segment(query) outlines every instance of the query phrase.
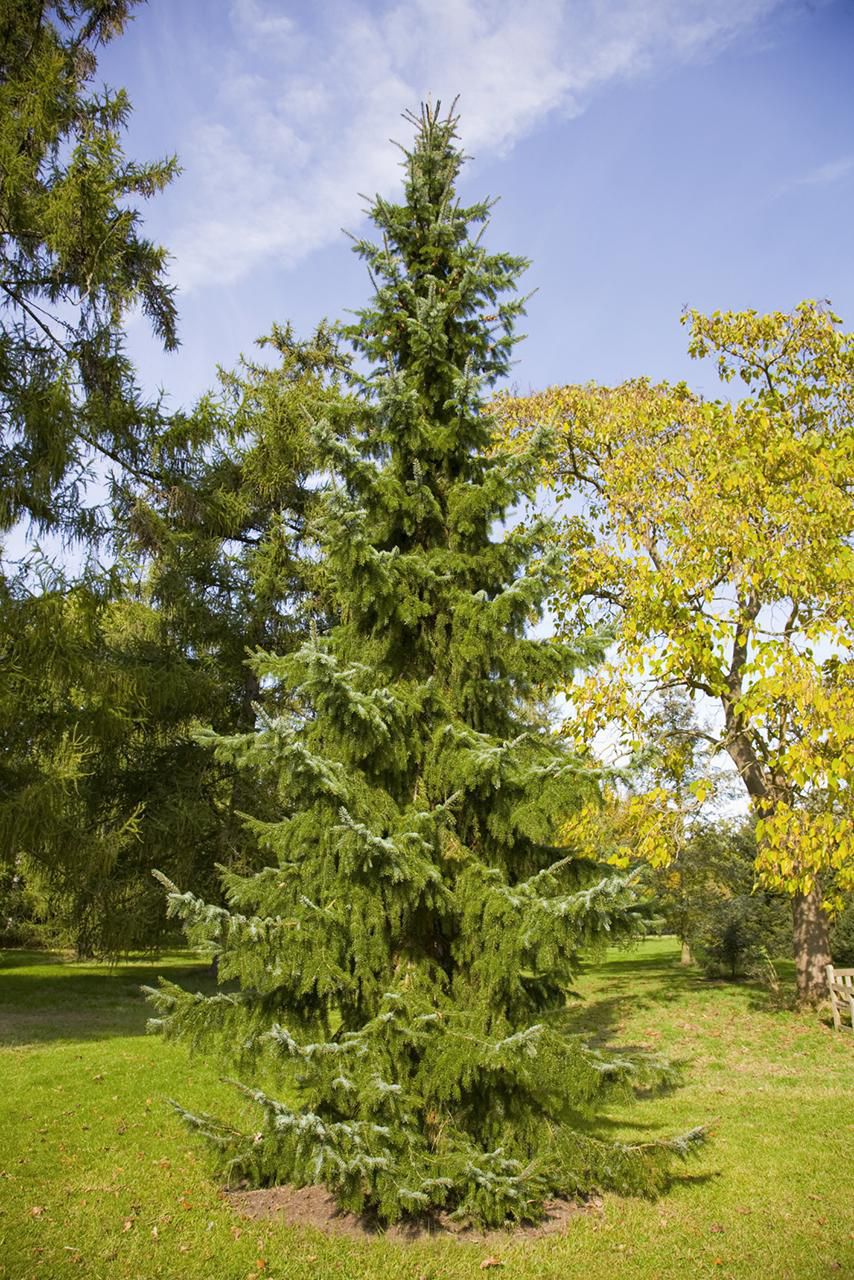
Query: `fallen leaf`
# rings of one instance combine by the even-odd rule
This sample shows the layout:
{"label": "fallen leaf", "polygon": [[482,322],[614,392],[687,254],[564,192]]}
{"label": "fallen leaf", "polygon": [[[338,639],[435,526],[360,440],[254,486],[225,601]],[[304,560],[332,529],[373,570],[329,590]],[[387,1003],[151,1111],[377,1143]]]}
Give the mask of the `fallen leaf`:
{"label": "fallen leaf", "polygon": [[30,1216],[37,1217],[43,1215],[45,1211],[45,1207],[43,1206],[37,1205],[32,1207],[29,1211]]}
{"label": "fallen leaf", "polygon": [[151,1234],[154,1239],[157,1239],[159,1235],[158,1228],[156,1225],[152,1227]]}
{"label": "fallen leaf", "polygon": [[265,1269],[267,1267],[267,1263],[266,1259],[262,1258],[257,1258],[255,1264],[256,1268],[260,1271]]}
{"label": "fallen leaf", "polygon": [[242,1229],[238,1226],[233,1226],[231,1230],[232,1237],[237,1240],[241,1237],[242,1233]]}
{"label": "fallen leaf", "polygon": [[723,1233],[725,1229],[722,1224],[716,1223],[712,1223],[709,1229],[711,1233]]}
{"label": "fallen leaf", "polygon": [[123,1221],[123,1231],[127,1232],[131,1230],[133,1226],[133,1219],[128,1218]]}
{"label": "fallen leaf", "polygon": [[182,1253],[188,1253],[190,1250],[190,1246],[186,1244],[182,1244],[178,1246],[178,1251]]}
{"label": "fallen leaf", "polygon": [[503,1264],[499,1258],[494,1256],[489,1256],[481,1261],[480,1265],[480,1269],[485,1269],[502,1266]]}

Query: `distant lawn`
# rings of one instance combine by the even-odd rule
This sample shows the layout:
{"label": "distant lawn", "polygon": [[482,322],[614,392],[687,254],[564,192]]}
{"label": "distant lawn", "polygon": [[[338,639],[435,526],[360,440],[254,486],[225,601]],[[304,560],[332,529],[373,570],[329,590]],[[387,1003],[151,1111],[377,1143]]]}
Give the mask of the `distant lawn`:
{"label": "distant lawn", "polygon": [[836,1033],[818,1017],[770,1010],[765,994],[752,987],[709,983],[680,967],[673,942],[650,940],[635,952],[615,952],[584,977],[577,1021],[599,1043],[650,1047],[684,1063],[684,1086],[669,1094],[610,1111],[602,1128],[617,1134],[652,1135],[681,1132],[701,1120],[720,1117],[714,1142],[665,1198],[653,1203],[606,1196],[602,1216],[580,1215],[565,1236],[507,1244],[497,1251],[504,1270],[482,1271],[479,1263],[496,1249],[448,1241],[410,1246],[333,1240],[312,1231],[239,1220],[208,1175],[207,1156],[164,1103],[175,1095],[191,1107],[238,1115],[242,1105],[208,1062],[143,1034],[147,1011],[137,988],[160,972],[195,988],[211,989],[205,969],[186,955],[107,968],[21,952],[0,952],[0,1279],[5,1280],[281,1280],[285,1277],[378,1277],[382,1280],[440,1280],[502,1274],[530,1280],[693,1280],[697,1277],[793,1280],[854,1275],[854,1034]]}

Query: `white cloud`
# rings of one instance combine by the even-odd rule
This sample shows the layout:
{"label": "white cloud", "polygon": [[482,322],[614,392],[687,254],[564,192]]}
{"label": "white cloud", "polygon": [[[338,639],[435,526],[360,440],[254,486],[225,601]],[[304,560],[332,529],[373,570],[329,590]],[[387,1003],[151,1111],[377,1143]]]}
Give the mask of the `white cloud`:
{"label": "white cloud", "polygon": [[854,171],[854,154],[821,165],[788,183],[785,189],[800,186],[828,185],[844,178]]}
{"label": "white cloud", "polygon": [[650,73],[669,64],[712,55],[789,0],[403,0],[373,4],[352,0],[289,7],[291,16],[282,16],[273,0],[234,0],[231,11],[233,39],[213,100],[197,115],[188,147],[184,147],[183,217],[170,238],[175,257],[174,275],[184,289],[238,280],[271,258],[286,267],[338,236],[341,225],[357,225],[364,201],[356,193],[394,190],[400,157],[388,143],[390,135],[408,140],[399,114],[431,94],[449,100],[459,91],[465,149],[480,155],[505,151],[554,113],[579,114],[592,93],[613,81]]}

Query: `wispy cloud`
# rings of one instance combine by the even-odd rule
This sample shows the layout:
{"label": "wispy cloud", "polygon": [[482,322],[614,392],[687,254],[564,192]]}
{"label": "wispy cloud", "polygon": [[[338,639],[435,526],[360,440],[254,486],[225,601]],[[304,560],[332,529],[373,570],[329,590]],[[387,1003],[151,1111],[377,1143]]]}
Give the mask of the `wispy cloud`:
{"label": "wispy cloud", "polygon": [[854,172],[854,155],[850,155],[823,164],[789,181],[784,189],[789,189],[801,186],[822,186],[831,184],[840,180]]}
{"label": "wispy cloud", "polygon": [[480,155],[505,151],[554,113],[579,114],[594,92],[615,81],[653,73],[671,64],[712,56],[788,0],[506,0],[401,0],[397,3],[342,0],[294,7],[284,17],[272,0],[232,0],[232,41],[213,101],[196,115],[185,158],[181,223],[171,238],[177,279],[184,289],[239,280],[272,257],[280,267],[294,264],[338,235],[341,225],[356,226],[363,202],[356,193],[393,190],[399,161],[387,138],[401,135],[400,111],[431,95],[449,99],[459,92],[465,148]]}

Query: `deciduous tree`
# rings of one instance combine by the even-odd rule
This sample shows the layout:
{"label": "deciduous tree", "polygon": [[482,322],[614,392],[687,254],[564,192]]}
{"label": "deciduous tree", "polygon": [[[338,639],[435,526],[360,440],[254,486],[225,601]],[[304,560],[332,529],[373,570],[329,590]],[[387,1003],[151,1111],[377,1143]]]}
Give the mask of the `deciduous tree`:
{"label": "deciduous tree", "polygon": [[756,809],[759,846],[757,865],[763,883],[792,897],[799,994],[806,1001],[822,997],[828,950],[824,886],[854,884],[854,822],[850,785],[854,763],[854,634],[854,339],[826,306],[806,302],[791,313],[688,315],[693,356],[715,355],[722,379],[739,379],[748,393],[742,400],[707,402],[686,387],[636,380],[611,389],[591,385],[556,388],[524,398],[505,398],[498,406],[504,437],[525,441],[532,430],[548,422],[561,438],[543,462],[542,478],[563,497],[584,500],[584,512],[566,517],[559,541],[566,569],[554,603],[560,635],[569,636],[593,614],[616,627],[616,644],[609,670],[569,689],[576,731],[587,739],[606,723],[622,724],[629,744],[648,741],[647,705],[651,692],[681,686],[716,703],[721,722],[713,744],[728,753]]}

